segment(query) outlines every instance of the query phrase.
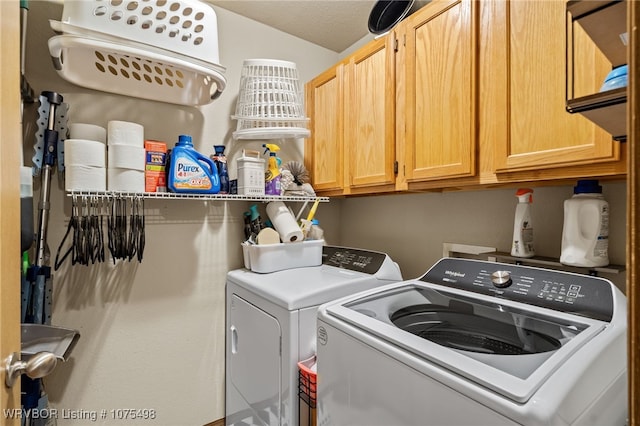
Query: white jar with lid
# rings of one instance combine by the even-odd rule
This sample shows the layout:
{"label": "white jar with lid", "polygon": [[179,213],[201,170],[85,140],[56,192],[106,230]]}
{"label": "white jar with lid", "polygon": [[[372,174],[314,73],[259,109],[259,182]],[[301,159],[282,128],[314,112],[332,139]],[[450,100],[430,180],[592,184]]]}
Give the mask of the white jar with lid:
{"label": "white jar with lid", "polygon": [[584,267],[597,267],[609,265],[608,248],[609,222],[609,206],[602,194],[602,189],[597,180],[579,180],[572,197],[564,201],[564,219],[560,262],[566,265]]}

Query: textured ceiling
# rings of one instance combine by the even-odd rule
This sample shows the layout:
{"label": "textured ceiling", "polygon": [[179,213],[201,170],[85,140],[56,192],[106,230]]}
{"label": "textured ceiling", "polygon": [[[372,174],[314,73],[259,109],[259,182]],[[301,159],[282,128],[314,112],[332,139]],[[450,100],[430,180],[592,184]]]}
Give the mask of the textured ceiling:
{"label": "textured ceiling", "polygon": [[209,3],[262,23],[336,52],[340,53],[368,34],[368,18],[376,0],[290,0],[286,1],[276,0],[208,0]]}

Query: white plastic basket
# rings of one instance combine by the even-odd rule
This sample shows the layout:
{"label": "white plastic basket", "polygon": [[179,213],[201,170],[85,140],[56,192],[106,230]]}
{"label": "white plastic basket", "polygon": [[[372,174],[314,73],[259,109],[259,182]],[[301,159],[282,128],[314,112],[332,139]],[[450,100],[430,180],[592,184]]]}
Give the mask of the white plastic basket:
{"label": "white plastic basket", "polygon": [[198,0],[109,0],[72,0],[64,2],[62,23],[85,29],[98,34],[114,35],[127,40],[158,47],[214,64],[219,64],[217,17],[211,6]]}
{"label": "white plastic basket", "polygon": [[255,119],[238,119],[237,129],[233,134],[234,139],[275,139],[298,138],[306,138],[310,136],[310,132],[305,126],[308,120],[307,119],[299,120],[277,120]]}
{"label": "white plastic basket", "polygon": [[246,268],[258,273],[269,273],[284,270],[305,267],[321,266],[322,262],[322,248],[324,244],[324,240],[308,240],[300,242],[256,245],[251,245],[247,243],[242,243],[243,255],[244,263]]}
{"label": "white plastic basket", "polygon": [[145,99],[191,106],[204,105],[219,97],[226,86],[225,70],[219,63],[216,13],[211,6],[196,0],[109,0],[65,1],[61,22],[50,21],[52,29],[61,34],[49,39],[49,49],[56,69],[62,78],[83,87]]}
{"label": "white plastic basket", "polygon": [[296,64],[288,61],[265,59],[250,59],[244,61],[241,77],[239,94],[235,114],[232,118],[238,120],[237,130],[234,134],[235,139],[257,139],[297,137],[309,137],[309,131],[305,128],[309,118],[305,118],[303,99],[303,93],[299,80]]}
{"label": "white plastic basket", "polygon": [[54,66],[61,77],[77,85],[97,90],[145,99],[184,105],[204,105],[217,98],[225,88],[226,82],[221,69],[215,66],[205,67],[177,57],[164,55],[138,48],[74,35],[59,35],[51,38],[48,43]]}

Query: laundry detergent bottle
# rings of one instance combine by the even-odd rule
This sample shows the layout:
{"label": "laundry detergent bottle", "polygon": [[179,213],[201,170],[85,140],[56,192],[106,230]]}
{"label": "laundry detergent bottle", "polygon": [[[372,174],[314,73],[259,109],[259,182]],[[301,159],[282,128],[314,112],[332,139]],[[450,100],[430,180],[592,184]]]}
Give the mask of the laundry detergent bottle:
{"label": "laundry detergent bottle", "polygon": [[608,248],[609,222],[609,206],[602,194],[602,189],[597,180],[579,180],[574,189],[574,194],[571,198],[564,201],[564,218],[560,262],[566,265],[584,267],[597,267],[609,265]]}
{"label": "laundry detergent bottle", "polygon": [[168,180],[167,182],[169,190],[176,193],[186,193],[215,194],[220,191],[220,181],[216,165],[212,160],[195,150],[193,145],[191,136],[187,135],[180,135],[178,141],[175,146],[171,151],[171,157]]}
{"label": "laundry detergent bottle", "polygon": [[278,145],[274,144],[262,144],[265,149],[265,153],[269,153],[269,157],[267,169],[265,176],[265,195],[281,195],[281,174],[279,168],[277,153],[280,149]]}
{"label": "laundry detergent bottle", "polygon": [[531,210],[533,189],[522,188],[517,190],[515,194],[518,199],[518,203],[516,207],[514,222],[513,237],[511,253],[512,256],[526,258],[533,257],[535,253],[533,244],[534,240],[534,236],[533,225],[531,217]]}

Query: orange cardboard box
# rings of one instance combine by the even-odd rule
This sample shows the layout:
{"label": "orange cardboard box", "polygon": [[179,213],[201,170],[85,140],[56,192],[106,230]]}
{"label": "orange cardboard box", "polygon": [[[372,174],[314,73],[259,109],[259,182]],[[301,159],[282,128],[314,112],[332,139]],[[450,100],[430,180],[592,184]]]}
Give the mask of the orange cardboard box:
{"label": "orange cardboard box", "polygon": [[165,165],[167,149],[167,144],[164,142],[152,140],[146,140],[145,143],[146,156],[145,175],[145,192],[166,192],[166,182]]}

